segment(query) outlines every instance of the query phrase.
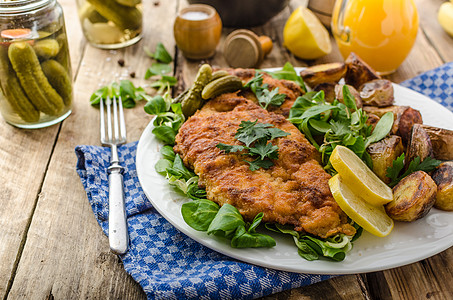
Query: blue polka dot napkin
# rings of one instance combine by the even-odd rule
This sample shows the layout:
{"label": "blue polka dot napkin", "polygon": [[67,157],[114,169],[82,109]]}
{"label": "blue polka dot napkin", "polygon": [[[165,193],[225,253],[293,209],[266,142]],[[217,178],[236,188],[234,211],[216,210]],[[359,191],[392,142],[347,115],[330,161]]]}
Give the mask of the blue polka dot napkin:
{"label": "blue polka dot napkin", "polygon": [[[125,269],[142,287],[149,299],[253,299],[282,291],[315,283],[333,277],[328,275],[312,275],[283,272],[244,263],[227,257],[200,244],[178,231],[157,212],[146,197],[139,183],[135,165],[137,142],[124,145],[119,148],[120,162],[125,169],[124,178],[126,206],[130,239],[129,251],[121,257]],[[110,148],[83,145],[76,147],[75,151],[78,158],[77,169],[95,216],[107,236],[108,233],[108,180],[107,169],[109,165]],[[402,85],[424,94],[453,111],[453,62],[401,83]]]}

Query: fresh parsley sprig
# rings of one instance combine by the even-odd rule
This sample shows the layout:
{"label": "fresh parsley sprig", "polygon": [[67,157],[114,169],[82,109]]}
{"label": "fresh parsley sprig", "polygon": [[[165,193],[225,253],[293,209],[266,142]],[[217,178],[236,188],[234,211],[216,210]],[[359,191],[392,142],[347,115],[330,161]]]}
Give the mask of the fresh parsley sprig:
{"label": "fresh parsley sprig", "polygon": [[390,187],[393,187],[401,181],[405,177],[414,172],[419,171],[430,172],[437,168],[441,162],[440,160],[437,160],[428,156],[422,161],[418,156],[413,159],[409,164],[407,169],[403,172],[402,172],[404,168],[405,164],[405,154],[403,153],[395,160],[394,160],[391,167],[387,168],[387,172],[386,174],[391,180]]}
{"label": "fresh parsley sprig", "polygon": [[239,145],[231,145],[219,143],[215,146],[226,153],[245,151],[244,155],[250,156],[255,159],[251,161],[243,159],[250,165],[250,170],[255,171],[261,168],[267,169],[274,165],[273,164],[272,159],[278,159],[278,146],[272,144],[270,141],[276,138],[289,135],[290,134],[278,128],[274,128],[272,124],[259,123],[257,119],[255,122],[247,121],[242,121],[235,135],[236,139],[246,145],[245,146]]}
{"label": "fresh parsley sprig", "polygon": [[281,106],[286,99],[286,95],[278,93],[279,89],[278,87],[272,90],[269,90],[268,84],[263,84],[263,74],[255,71],[255,76],[248,82],[244,86],[244,88],[249,88],[256,96],[259,104],[262,108],[267,109],[269,105],[277,106]]}

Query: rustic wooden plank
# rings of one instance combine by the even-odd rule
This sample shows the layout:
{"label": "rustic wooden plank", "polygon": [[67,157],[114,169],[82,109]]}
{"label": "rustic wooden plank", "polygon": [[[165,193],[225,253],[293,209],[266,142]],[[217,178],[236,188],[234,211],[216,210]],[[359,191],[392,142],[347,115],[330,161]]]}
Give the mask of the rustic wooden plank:
{"label": "rustic wooden plank", "polygon": [[[53,148],[54,142],[58,133],[60,125],[55,125],[48,128],[36,130],[26,130],[14,128],[1,119],[0,126],[1,133],[0,140],[0,167],[3,171],[1,172],[0,179],[4,184],[0,198],[3,208],[0,212],[0,225],[3,229],[0,238],[0,291],[0,298],[4,297],[11,279],[14,275],[15,269],[23,247],[23,241],[26,236],[43,180]],[[62,0],[62,5],[64,9],[67,33],[72,39],[73,43],[70,44],[71,60],[73,67],[78,65],[80,57],[78,49],[74,46],[80,43],[81,36],[73,25],[73,19],[76,14],[74,1]]]}
{"label": "rustic wooden plank", "polygon": [[[79,178],[75,171],[76,159],[73,148],[79,144],[100,145],[98,129],[99,125],[98,110],[90,106],[88,99],[91,93],[98,88],[99,83],[106,83],[124,77],[128,77],[128,73],[135,70],[137,77],[133,82],[139,86],[145,82],[143,78],[146,69],[153,62],[143,53],[143,45],[153,49],[159,41],[163,41],[171,52],[174,48],[170,36],[172,29],[167,17],[173,15],[176,9],[176,1],[165,1],[165,5],[144,5],[145,22],[144,27],[144,39],[139,43],[129,48],[113,51],[100,50],[89,46],[79,55],[83,58],[75,85],[74,111],[72,116],[64,122],[51,160],[28,234],[25,246],[9,296],[13,299],[27,298],[38,299],[52,298],[59,299],[144,299],[145,295],[141,289],[124,270],[116,255],[110,253],[107,239],[102,232],[94,217]],[[129,141],[135,141],[139,138],[151,117],[142,111],[144,103],[139,103],[136,108],[125,110]],[[117,62],[122,57],[125,61],[125,65],[122,69]]]}
{"label": "rustic wooden plank", "polygon": [[348,275],[346,276],[340,276],[324,281],[301,288],[289,290],[272,295],[262,298],[264,300],[280,300],[284,299],[293,300],[306,300],[315,299],[332,300],[367,299],[361,289],[356,275]]}
{"label": "rustic wooden plank", "polygon": [[453,289],[451,282],[453,275],[453,247],[435,256],[417,263],[412,264],[399,268],[388,270],[383,272],[368,274],[365,279],[372,294],[372,298],[379,299],[426,299],[430,298],[437,299],[451,299],[453,295]]}
{"label": "rustic wooden plank", "polygon": [[444,62],[448,62],[453,61],[453,53],[451,50],[453,46],[453,38],[448,35],[443,29],[437,20],[437,12],[441,4],[446,1],[440,0],[431,0],[431,1],[415,0],[418,9],[420,22],[420,27],[423,32],[427,37],[429,41],[433,46],[436,50]]}
{"label": "rustic wooden plank", "polygon": [[0,212],[0,226],[2,230],[0,237],[0,297],[4,297],[10,280],[16,266],[16,258],[21,249],[23,240],[33,213],[38,195],[52,150],[53,143],[58,131],[58,125],[40,130],[23,130],[12,127],[2,120],[0,124],[0,164],[0,179],[2,183],[2,193],[0,193],[0,201],[2,205]]}

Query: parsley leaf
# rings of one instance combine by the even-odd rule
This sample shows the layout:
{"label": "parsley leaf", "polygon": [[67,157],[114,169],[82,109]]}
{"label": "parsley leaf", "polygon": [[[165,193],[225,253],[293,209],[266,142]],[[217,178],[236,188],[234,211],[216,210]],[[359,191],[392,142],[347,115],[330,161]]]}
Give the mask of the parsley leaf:
{"label": "parsley leaf", "polygon": [[256,159],[253,161],[243,160],[246,162],[250,165],[250,169],[251,171],[255,171],[259,169],[260,168],[269,169],[272,165],[273,167],[273,162],[269,160],[264,160]]}
{"label": "parsley leaf", "polygon": [[290,134],[278,128],[273,127],[271,124],[259,123],[257,119],[255,122],[247,121],[242,121],[234,137],[239,141],[245,144],[245,146],[237,145],[229,145],[221,143],[217,143],[216,147],[226,152],[226,153],[235,152],[246,150],[246,153],[242,154],[256,157],[253,161],[245,160],[249,165],[252,172],[261,168],[269,169],[273,164],[272,159],[278,159],[278,146],[274,145],[269,141],[279,137],[283,137]]}
{"label": "parsley leaf", "polygon": [[238,145],[229,145],[221,143],[220,143],[215,146],[221,150],[225,151],[226,153],[235,152],[239,152],[244,150],[245,148],[244,146]]}
{"label": "parsley leaf", "polygon": [[252,155],[256,155],[260,156],[260,159],[263,160],[267,157],[271,159],[277,159],[278,157],[278,146],[274,145],[273,146],[271,142],[267,143],[263,140],[258,141],[260,142],[255,143],[254,147],[249,149],[249,153]]}
{"label": "parsley leaf", "polygon": [[410,162],[406,171],[401,174],[401,172],[404,168],[405,164],[404,159],[405,161],[405,154],[403,153],[395,160],[394,160],[391,167],[387,168],[386,176],[391,179],[390,187],[394,187],[401,180],[408,175],[417,171],[431,172],[442,162],[431,157],[427,157],[420,163],[420,157],[416,157]]}
{"label": "parsley leaf", "polygon": [[254,77],[244,85],[244,88],[250,88],[257,98],[259,104],[262,108],[267,109],[269,105],[279,106],[282,105],[286,98],[286,94],[278,94],[279,89],[278,87],[270,91],[267,84],[263,84],[263,74],[256,72]]}
{"label": "parsley leaf", "polygon": [[257,91],[256,95],[258,99],[260,105],[265,109],[267,109],[269,105],[279,106],[282,105],[286,98],[286,94],[280,94],[278,93],[279,89],[278,87],[270,91],[267,89],[261,89]]}

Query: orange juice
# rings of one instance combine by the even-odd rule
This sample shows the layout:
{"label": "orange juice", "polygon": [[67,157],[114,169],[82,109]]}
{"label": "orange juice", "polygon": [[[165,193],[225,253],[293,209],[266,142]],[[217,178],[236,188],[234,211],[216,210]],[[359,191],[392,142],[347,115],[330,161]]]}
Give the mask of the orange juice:
{"label": "orange juice", "polygon": [[418,28],[418,14],[413,0],[338,0],[335,5],[332,18],[332,29],[340,51],[345,59],[350,52],[354,52],[381,74],[388,74],[396,70],[408,55],[415,41]]}

